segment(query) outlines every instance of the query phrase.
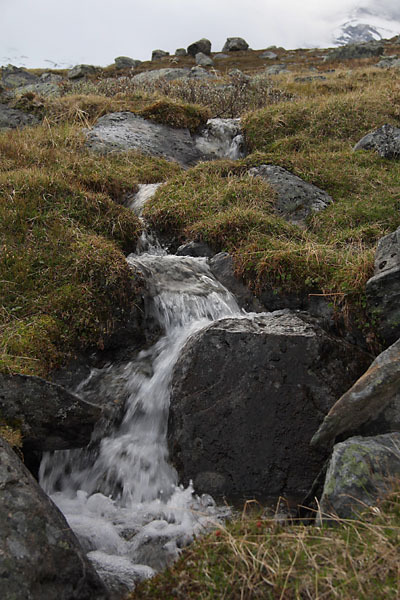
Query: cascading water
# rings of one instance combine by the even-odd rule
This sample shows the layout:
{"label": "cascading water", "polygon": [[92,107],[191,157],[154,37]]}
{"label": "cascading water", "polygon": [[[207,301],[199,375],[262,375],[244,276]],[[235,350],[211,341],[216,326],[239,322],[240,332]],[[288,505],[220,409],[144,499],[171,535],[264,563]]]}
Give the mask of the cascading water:
{"label": "cascading water", "polygon": [[231,119],[213,118],[215,119],[209,119],[201,135],[196,138],[196,146],[204,155],[217,158],[221,158],[226,157],[234,160],[245,156],[245,148],[244,139],[241,131],[239,118]]}
{"label": "cascading water", "polygon": [[[196,497],[191,486],[185,489],[178,486],[176,472],[169,463],[166,439],[169,403],[169,388],[174,365],[188,337],[214,320],[241,313],[236,300],[211,274],[205,258],[180,257],[166,254],[157,244],[149,248],[148,238],[146,252],[129,256],[127,260],[144,274],[152,300],[148,311],[165,333],[151,348],[144,350],[125,367],[111,365],[106,368],[108,380],[117,379],[128,398],[122,423],[114,433],[103,439],[97,449],[91,453],[75,450],[44,455],[40,470],[40,484],[62,511],[100,574],[109,583],[116,580],[127,589],[132,588],[134,581],[151,575],[177,556],[179,548],[192,541],[193,536],[225,516],[226,509],[218,508],[210,496]],[[140,212],[142,197],[136,197],[133,208]],[[142,186],[139,193],[148,197],[149,188]]]}

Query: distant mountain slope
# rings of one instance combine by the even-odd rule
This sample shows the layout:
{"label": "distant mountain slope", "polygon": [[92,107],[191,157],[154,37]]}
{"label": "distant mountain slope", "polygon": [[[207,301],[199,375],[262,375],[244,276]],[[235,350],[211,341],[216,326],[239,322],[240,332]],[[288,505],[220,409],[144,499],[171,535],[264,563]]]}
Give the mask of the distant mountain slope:
{"label": "distant mountain slope", "polygon": [[351,43],[358,43],[391,38],[400,34],[400,15],[392,15],[386,11],[380,11],[380,7],[373,8],[372,4],[369,8],[357,8],[352,11],[345,17],[338,24],[333,33],[332,39],[333,45],[343,45]]}

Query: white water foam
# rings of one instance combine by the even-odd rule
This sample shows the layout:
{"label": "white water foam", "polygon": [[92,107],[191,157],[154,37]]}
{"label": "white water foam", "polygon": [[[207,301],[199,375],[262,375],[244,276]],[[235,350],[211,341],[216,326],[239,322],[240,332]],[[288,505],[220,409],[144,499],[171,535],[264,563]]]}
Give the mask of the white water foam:
{"label": "white water foam", "polygon": [[245,156],[244,145],[244,139],[241,131],[239,118],[231,119],[214,118],[208,120],[205,128],[196,140],[196,146],[201,152],[208,156],[212,156],[216,158],[229,158],[233,160],[241,158]]}

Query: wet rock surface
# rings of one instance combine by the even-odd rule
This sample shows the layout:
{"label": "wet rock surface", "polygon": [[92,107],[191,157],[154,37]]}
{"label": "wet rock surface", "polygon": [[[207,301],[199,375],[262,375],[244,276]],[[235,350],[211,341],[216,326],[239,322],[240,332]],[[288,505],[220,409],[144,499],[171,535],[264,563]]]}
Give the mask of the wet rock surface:
{"label": "wet rock surface", "polygon": [[372,150],[378,153],[383,158],[400,158],[400,129],[389,124],[386,124],[378,129],[364,136],[353,148],[354,151],[363,150]]}
{"label": "wet rock surface", "polygon": [[88,560],[63,516],[41,489],[25,467],[5,441],[0,438],[0,597],[5,600],[93,600],[105,600],[109,597],[108,592]]}
{"label": "wet rock surface", "polygon": [[365,368],[368,358],[358,349],[325,333],[308,316],[287,311],[249,317],[224,319],[209,326],[191,337],[182,351],[174,370],[168,432],[170,455],[184,484],[193,479],[197,492],[213,490],[217,496],[275,498],[283,494],[300,497],[307,492],[326,458],[325,454],[311,448],[309,442],[315,430],[339,394],[348,388]]}
{"label": "wet rock surface", "polygon": [[4,104],[0,104],[0,129],[12,129],[21,127],[34,125],[39,123],[39,119],[35,116],[31,114],[22,111],[18,109],[11,108]]}
{"label": "wet rock surface", "polygon": [[333,200],[326,192],[294,175],[281,167],[272,165],[260,165],[262,166],[252,168],[247,172],[252,176],[256,176],[260,177],[269,183],[276,193],[275,209],[283,218],[292,223],[297,225],[304,226],[306,220],[313,212],[317,212],[326,208]]}
{"label": "wet rock surface", "polygon": [[400,476],[400,432],[373,437],[353,437],[335,446],[328,468],[323,492],[320,503],[320,511],[319,520],[323,520],[331,514],[344,518],[352,518],[369,506],[374,506],[378,499],[385,497],[391,490],[394,480],[398,480]]}
{"label": "wet rock surface", "polygon": [[235,297],[240,307],[248,311],[260,312],[264,310],[261,304],[244,283],[239,278],[235,276],[233,260],[231,256],[225,252],[221,252],[212,257],[209,262],[210,269],[213,274]]}
{"label": "wet rock surface", "polygon": [[1,419],[8,423],[17,425],[21,429],[25,450],[49,451],[86,446],[89,442],[94,425],[101,415],[101,408],[82,400],[62,387],[44,380],[40,378],[22,375],[10,375],[0,374],[0,413]]}

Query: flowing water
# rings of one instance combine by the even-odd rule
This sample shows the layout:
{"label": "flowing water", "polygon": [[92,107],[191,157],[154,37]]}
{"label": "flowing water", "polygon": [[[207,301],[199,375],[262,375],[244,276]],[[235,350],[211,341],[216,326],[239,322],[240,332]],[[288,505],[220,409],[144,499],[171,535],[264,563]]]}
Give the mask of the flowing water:
{"label": "flowing water", "polygon": [[[211,274],[206,259],[168,255],[145,234],[137,252],[127,260],[142,272],[146,280],[150,297],[149,318],[154,319],[164,333],[152,347],[142,351],[129,364],[108,366],[103,369],[108,381],[116,382],[127,398],[123,420],[118,428],[90,452],[78,450],[45,454],[40,469],[40,483],[64,514],[99,573],[109,583],[116,580],[127,589],[132,588],[135,581],[151,575],[177,557],[180,548],[191,542],[195,536],[226,516],[226,508],[217,507],[210,496],[197,497],[191,485],[185,489],[178,485],[176,472],[169,462],[166,440],[171,378],[175,363],[188,337],[215,320],[240,313],[236,300]],[[140,213],[144,201],[156,190],[142,185],[131,207]],[[80,390],[82,397],[90,385],[90,378]]]}

